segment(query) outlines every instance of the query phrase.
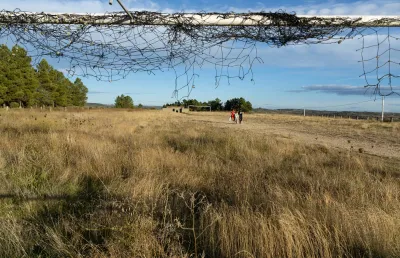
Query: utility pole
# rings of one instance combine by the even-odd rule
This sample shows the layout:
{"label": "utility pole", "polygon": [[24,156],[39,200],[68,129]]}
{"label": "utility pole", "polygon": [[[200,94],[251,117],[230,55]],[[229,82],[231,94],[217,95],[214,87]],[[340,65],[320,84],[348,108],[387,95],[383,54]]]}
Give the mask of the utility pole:
{"label": "utility pole", "polygon": [[303,110],[303,116],[305,117],[306,116],[305,107]]}
{"label": "utility pole", "polygon": [[384,100],[385,96],[382,96],[382,113],[381,120],[383,123],[384,119]]}

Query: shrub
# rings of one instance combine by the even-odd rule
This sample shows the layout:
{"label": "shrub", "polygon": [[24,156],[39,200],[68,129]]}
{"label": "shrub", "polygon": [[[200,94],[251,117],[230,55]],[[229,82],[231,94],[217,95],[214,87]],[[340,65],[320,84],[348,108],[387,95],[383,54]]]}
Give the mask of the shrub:
{"label": "shrub", "polygon": [[20,106],[20,104],[16,102],[11,102],[10,105],[11,108],[19,108]]}

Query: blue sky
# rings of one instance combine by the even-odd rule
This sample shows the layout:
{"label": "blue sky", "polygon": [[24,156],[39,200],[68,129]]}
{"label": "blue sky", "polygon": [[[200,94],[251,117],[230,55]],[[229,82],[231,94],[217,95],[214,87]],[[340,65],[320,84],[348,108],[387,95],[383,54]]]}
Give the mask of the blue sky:
{"label": "blue sky", "polygon": [[[379,111],[381,107],[380,99],[364,93],[365,79],[359,76],[363,73],[360,53],[355,51],[361,47],[362,40],[354,39],[331,45],[292,46],[276,49],[262,44],[258,45],[259,55],[263,60],[263,64],[256,64],[253,68],[254,83],[249,75],[244,80],[232,79],[229,84],[223,80],[216,88],[215,81],[215,69],[206,67],[196,72],[201,76],[195,80],[195,87],[189,97],[204,101],[219,98],[225,100],[235,97],[243,97],[251,101],[255,107],[279,108],[307,108],[333,110],[356,110]],[[283,0],[279,1],[223,0],[212,1],[208,0],[154,0],[150,1],[138,0],[121,0],[131,10],[143,10],[167,12],[188,12],[199,11],[222,12],[275,11],[281,9],[299,14],[326,15],[400,15],[400,2],[388,0],[352,1],[323,1],[313,0],[299,1]],[[113,103],[116,96],[122,94],[130,95],[136,104],[159,105],[175,100],[171,98],[175,85],[175,76],[171,71],[150,75],[137,73],[129,75],[127,79],[113,82],[100,82],[91,77],[82,79],[89,89],[88,101],[108,104]],[[0,9],[13,10],[17,8],[26,11],[90,13],[101,13],[121,10],[115,0],[113,6],[108,6],[108,0],[18,0],[10,1],[0,0]],[[400,97],[387,97],[385,110],[400,113]],[[55,67],[61,70],[67,68],[60,63],[52,62]],[[400,68],[398,64],[392,72],[400,74]],[[399,30],[393,29],[392,34],[400,35]],[[393,85],[400,86],[399,80],[394,80]],[[400,54],[391,57],[399,61]],[[373,42],[374,38],[370,37],[367,41]],[[374,82],[373,76],[370,80]]]}

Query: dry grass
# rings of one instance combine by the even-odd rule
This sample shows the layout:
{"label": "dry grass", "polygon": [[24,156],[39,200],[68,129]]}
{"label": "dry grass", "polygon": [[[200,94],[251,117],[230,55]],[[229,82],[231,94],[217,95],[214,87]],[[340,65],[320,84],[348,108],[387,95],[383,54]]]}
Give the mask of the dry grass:
{"label": "dry grass", "polygon": [[[184,257],[204,255],[208,257],[400,257],[400,183],[399,160],[369,156],[362,153],[341,152],[317,145],[305,145],[285,139],[215,127],[210,123],[188,121],[188,116],[158,112],[133,112],[108,110],[83,112],[0,112],[0,196],[0,257],[38,256],[43,257]],[[316,118],[301,120],[312,130],[325,124]],[[246,116],[248,124],[265,118],[261,115]],[[367,123],[368,128],[385,131],[374,124]],[[364,125],[344,125],[361,131]],[[285,123],[285,116],[279,116],[275,122]],[[397,133],[398,125],[390,125],[392,132]]]}
{"label": "dry grass", "polygon": [[290,115],[260,115],[252,115],[252,123],[265,123],[267,122],[277,124],[283,124],[294,125],[301,128],[303,130],[309,132],[325,133],[334,136],[338,136],[352,138],[364,137],[367,136],[372,139],[383,140],[392,143],[397,143],[397,140],[400,136],[400,123],[396,122],[392,123],[381,123],[380,121],[372,120],[358,120],[336,117],[338,118],[316,117],[312,117],[308,116],[306,117]]}

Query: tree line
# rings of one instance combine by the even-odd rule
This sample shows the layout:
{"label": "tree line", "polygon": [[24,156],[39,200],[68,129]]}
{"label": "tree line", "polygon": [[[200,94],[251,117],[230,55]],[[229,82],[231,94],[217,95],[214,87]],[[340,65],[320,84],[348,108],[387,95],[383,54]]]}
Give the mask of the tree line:
{"label": "tree line", "polygon": [[78,106],[82,106],[86,105],[88,89],[78,77],[73,83],[61,72],[55,69],[44,59],[37,65],[36,69],[31,64],[31,57],[27,56],[27,51],[23,48],[16,45],[11,50],[4,44],[0,46],[0,105],[4,105],[12,107],[52,106],[55,107]]}
{"label": "tree line", "polygon": [[213,100],[202,102],[195,99],[191,99],[179,101],[170,104],[168,103],[163,106],[163,107],[174,106],[183,106],[186,108],[190,106],[211,106],[211,110],[216,111],[228,110],[229,111],[235,109],[235,110],[239,110],[239,109],[245,112],[251,111],[253,109],[252,106],[251,102],[247,101],[243,98],[239,98],[235,98],[227,100],[224,104],[218,97],[214,100]]}

